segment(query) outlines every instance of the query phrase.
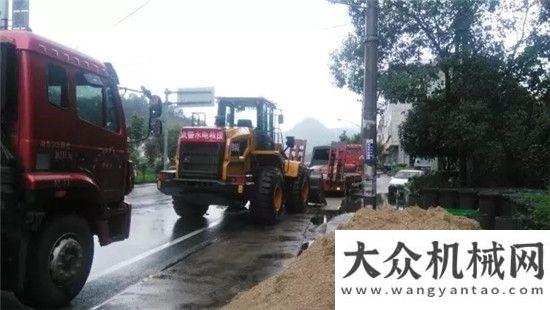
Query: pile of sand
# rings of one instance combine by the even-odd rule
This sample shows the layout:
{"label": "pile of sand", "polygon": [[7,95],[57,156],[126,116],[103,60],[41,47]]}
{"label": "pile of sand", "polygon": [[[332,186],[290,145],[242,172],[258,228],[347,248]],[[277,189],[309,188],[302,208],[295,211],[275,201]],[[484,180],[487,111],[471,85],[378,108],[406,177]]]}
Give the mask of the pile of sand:
{"label": "pile of sand", "polygon": [[[334,309],[334,232],[316,241],[313,246],[296,259],[284,272],[260,283],[249,290],[238,295],[225,307],[229,309]],[[446,230],[461,229],[479,229],[478,223],[474,220],[453,216],[441,208],[424,210],[417,207],[402,210],[390,209],[375,210],[359,209],[349,223],[338,229],[369,229],[373,230],[422,229],[442,229]]]}

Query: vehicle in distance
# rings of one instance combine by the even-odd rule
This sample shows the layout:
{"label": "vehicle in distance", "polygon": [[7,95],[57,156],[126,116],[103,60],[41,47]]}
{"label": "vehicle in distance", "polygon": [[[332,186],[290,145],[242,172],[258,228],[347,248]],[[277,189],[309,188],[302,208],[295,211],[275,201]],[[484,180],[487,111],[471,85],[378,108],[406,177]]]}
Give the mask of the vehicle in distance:
{"label": "vehicle in distance", "polygon": [[[345,194],[350,190],[353,184],[361,182],[362,174],[362,146],[359,144],[351,144],[340,142],[334,142],[329,146],[322,146],[314,147],[310,167],[312,179],[322,179],[320,188],[324,193]],[[316,187],[312,192],[317,191]]]}
{"label": "vehicle in distance", "polygon": [[388,196],[390,200],[394,200],[397,190],[405,187],[410,180],[415,177],[421,176],[425,173],[421,170],[409,169],[405,169],[397,172],[390,180],[388,188]]}

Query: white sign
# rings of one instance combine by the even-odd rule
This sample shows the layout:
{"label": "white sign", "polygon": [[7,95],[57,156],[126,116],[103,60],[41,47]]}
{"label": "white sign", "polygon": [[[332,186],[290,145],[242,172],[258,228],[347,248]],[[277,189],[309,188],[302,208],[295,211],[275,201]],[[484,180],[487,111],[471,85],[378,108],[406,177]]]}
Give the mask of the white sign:
{"label": "white sign", "polygon": [[335,258],[335,295],[336,309],[433,309],[519,309],[542,309],[550,305],[550,274],[545,273],[545,267],[549,268],[550,253],[544,253],[550,246],[550,231],[465,231],[453,230],[439,231],[383,230],[337,230],[336,235]]}
{"label": "white sign", "polygon": [[177,92],[177,101],[178,105],[186,107],[209,107],[215,105],[215,93],[213,87],[209,87],[205,88],[179,88]]}

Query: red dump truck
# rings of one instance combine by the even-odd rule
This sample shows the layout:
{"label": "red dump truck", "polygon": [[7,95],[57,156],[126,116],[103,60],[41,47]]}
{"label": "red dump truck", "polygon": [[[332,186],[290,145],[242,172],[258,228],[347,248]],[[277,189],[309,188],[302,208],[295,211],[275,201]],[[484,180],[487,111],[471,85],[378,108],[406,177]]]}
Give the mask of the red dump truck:
{"label": "red dump truck", "polygon": [[2,290],[12,290],[25,303],[42,308],[63,306],[78,294],[86,281],[91,267],[94,249],[93,235],[97,236],[101,246],[125,239],[129,236],[131,206],[124,202],[124,198],[133,188],[133,166],[129,158],[125,120],[118,91],[118,76],[110,64],[101,62],[32,33],[24,31],[0,31],[1,155],[1,244]]}
{"label": "red dump truck", "polygon": [[318,176],[322,179],[320,188],[324,193],[346,194],[350,189],[352,184],[361,182],[362,168],[362,146],[359,144],[348,144],[340,142],[334,142],[329,146],[322,146],[314,147],[310,164],[311,176],[313,177]]}

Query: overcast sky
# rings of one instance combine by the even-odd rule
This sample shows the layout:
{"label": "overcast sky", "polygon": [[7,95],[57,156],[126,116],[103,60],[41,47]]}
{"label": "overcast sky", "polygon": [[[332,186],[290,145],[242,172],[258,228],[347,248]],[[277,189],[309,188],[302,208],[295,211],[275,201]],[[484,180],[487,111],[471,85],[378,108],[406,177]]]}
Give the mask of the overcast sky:
{"label": "overcast sky", "polygon": [[336,120],[340,118],[360,123],[360,105],[358,95],[334,86],[329,70],[330,52],[338,47],[352,29],[346,6],[330,4],[325,0],[153,0],[133,15],[118,24],[117,23],[147,0],[30,0],[30,26],[35,32],[104,61],[112,62],[117,70],[123,86],[134,87],[144,85],[161,95],[165,88],[215,86],[216,96],[263,96],[278,103],[285,113],[285,130],[307,116],[315,117],[330,127],[343,127],[351,125]]}

